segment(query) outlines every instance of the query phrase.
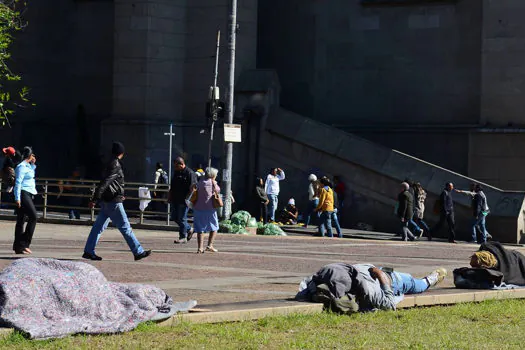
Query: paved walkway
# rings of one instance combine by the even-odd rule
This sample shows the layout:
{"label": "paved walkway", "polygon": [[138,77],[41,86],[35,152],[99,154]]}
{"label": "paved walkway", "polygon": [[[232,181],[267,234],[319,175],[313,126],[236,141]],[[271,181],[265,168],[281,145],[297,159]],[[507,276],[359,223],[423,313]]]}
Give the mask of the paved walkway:
{"label": "paved walkway", "polygon": [[[293,297],[302,278],[313,273],[325,264],[340,261],[352,263],[367,262],[384,266],[393,266],[396,270],[408,272],[421,277],[439,266],[449,269],[450,274],[441,288],[432,293],[450,293],[452,285],[451,270],[457,267],[466,266],[472,253],[479,246],[467,244],[452,245],[444,242],[404,242],[393,240],[395,236],[381,235],[385,239],[391,236],[392,240],[346,239],[312,237],[307,234],[298,234],[286,237],[243,236],[219,234],[215,247],[221,252],[196,255],[196,238],[185,245],[173,245],[176,233],[167,231],[135,230],[137,236],[146,249],[153,249],[152,257],[136,263],[119,232],[114,229],[107,229],[96,252],[105,259],[100,262],[89,262],[101,270],[110,281],[149,283],[163,288],[176,300],[196,299],[203,308],[213,304],[226,304],[238,302],[280,300]],[[86,261],[80,258],[89,228],[85,226],[38,224],[32,246],[33,256]],[[11,251],[14,225],[13,221],[0,221],[0,268],[9,264],[12,260],[21,257]]]}

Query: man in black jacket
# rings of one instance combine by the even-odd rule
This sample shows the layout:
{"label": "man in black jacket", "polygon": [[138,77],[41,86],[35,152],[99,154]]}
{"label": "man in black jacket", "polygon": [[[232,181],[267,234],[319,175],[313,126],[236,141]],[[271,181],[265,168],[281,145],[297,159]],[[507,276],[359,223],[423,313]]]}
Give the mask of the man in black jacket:
{"label": "man in black jacket", "polygon": [[449,230],[449,237],[448,239],[449,243],[456,243],[455,238],[455,225],[454,206],[452,194],[453,193],[454,185],[451,183],[447,183],[443,191],[440,196],[440,220],[434,228],[429,232],[428,239],[431,240],[432,238],[432,233],[441,229],[446,220]]}
{"label": "man in black jacket", "polygon": [[409,184],[405,182],[401,183],[402,189],[398,196],[398,206],[397,215],[401,222],[402,234],[402,241],[412,240],[411,241],[415,240],[415,237],[412,233],[408,227],[409,222],[413,219],[414,205],[414,200],[412,195],[409,190]]}
{"label": "man in black jacket", "polygon": [[124,196],[124,175],[120,161],[124,155],[125,150],[123,144],[119,142],[113,142],[112,151],[113,158],[106,168],[104,177],[97,187],[89,204],[92,209],[95,205],[95,202],[100,201],[100,211],[90,233],[84,249],[83,258],[91,260],[101,260],[103,259],[95,254],[95,247],[102,233],[108,226],[110,219],[123,235],[136,260],[140,260],[151,255],[151,250],[144,250],[132,231],[129,221],[123,206]]}
{"label": "man in black jacket", "polygon": [[186,203],[187,198],[191,192],[193,187],[197,185],[197,177],[194,171],[187,167],[183,158],[178,156],[174,161],[174,166],[175,170],[173,174],[168,198],[168,202],[172,204],[172,217],[179,227],[179,238],[173,242],[176,244],[183,244],[190,240],[193,234],[193,230],[187,221],[187,216],[189,209]]}

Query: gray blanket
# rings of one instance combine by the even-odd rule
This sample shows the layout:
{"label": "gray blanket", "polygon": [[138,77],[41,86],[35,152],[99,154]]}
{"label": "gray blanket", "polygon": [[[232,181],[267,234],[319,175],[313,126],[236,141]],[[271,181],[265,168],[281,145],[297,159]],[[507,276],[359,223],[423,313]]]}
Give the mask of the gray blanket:
{"label": "gray blanket", "polygon": [[34,339],[56,338],[78,333],[94,334],[123,332],[133,330],[139,323],[151,320],[158,320],[169,317],[178,311],[186,311],[196,305],[195,301],[173,304],[172,300],[163,290],[149,285],[116,283],[108,282],[102,273],[90,264],[80,262],[62,261],[51,259],[26,258],[15,261],[0,273],[0,321],[3,326],[12,327],[25,333]]}

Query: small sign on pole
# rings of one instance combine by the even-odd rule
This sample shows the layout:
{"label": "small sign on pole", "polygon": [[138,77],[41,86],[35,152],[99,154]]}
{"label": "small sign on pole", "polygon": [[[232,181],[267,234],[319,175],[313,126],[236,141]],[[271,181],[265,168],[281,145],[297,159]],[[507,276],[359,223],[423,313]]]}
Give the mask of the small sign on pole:
{"label": "small sign on pole", "polygon": [[239,124],[224,124],[224,141],[227,142],[242,142],[241,131],[241,125]]}

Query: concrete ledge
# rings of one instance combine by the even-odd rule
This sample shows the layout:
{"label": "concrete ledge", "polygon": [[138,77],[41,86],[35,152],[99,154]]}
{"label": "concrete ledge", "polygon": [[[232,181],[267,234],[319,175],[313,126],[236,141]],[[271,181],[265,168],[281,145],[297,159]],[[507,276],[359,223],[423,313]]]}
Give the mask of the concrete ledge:
{"label": "concrete ledge", "polygon": [[462,290],[458,289],[457,292],[442,294],[425,294],[406,296],[402,302],[398,304],[398,308],[406,308],[422,306],[447,305],[471,302],[479,302],[487,300],[521,299],[525,299],[525,289],[507,290]]}
{"label": "concrete ledge", "polygon": [[162,326],[172,326],[183,322],[196,323],[210,323],[233,322],[255,320],[270,316],[283,316],[293,314],[312,314],[321,313],[323,310],[323,304],[307,303],[299,303],[298,301],[297,305],[276,307],[259,308],[223,311],[199,312],[193,312],[176,315],[169,319],[158,323]]}

